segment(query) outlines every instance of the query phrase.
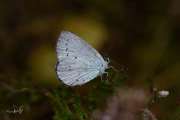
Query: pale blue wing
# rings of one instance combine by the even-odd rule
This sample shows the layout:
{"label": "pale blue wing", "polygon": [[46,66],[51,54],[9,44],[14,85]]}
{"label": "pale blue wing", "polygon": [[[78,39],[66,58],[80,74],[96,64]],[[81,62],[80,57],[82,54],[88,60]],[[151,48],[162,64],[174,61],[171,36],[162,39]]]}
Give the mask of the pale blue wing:
{"label": "pale blue wing", "polygon": [[89,68],[87,68],[83,67],[85,68],[79,67],[75,68],[71,67],[73,68],[69,67],[62,67],[62,65],[59,61],[56,66],[56,73],[59,79],[65,84],[70,86],[81,85],[86,83],[87,82],[88,82],[98,76],[99,72],[97,69]]}
{"label": "pale blue wing", "polygon": [[84,40],[80,37],[68,31],[62,31],[58,39],[56,49],[56,53],[59,60],[61,59],[61,56],[59,55],[66,54],[66,56],[68,51],[68,53],[72,53],[74,54],[74,58],[77,54],[79,55],[86,56],[95,61],[100,63],[103,62],[104,62],[104,60],[100,54],[90,45]]}
{"label": "pale blue wing", "polygon": [[83,39],[72,33],[67,31],[62,31],[57,42],[56,51],[57,56],[59,61],[56,66],[56,73],[58,78],[65,84],[70,86],[81,85],[93,79],[98,76],[103,64],[104,64],[105,61],[97,51],[85,41]]}

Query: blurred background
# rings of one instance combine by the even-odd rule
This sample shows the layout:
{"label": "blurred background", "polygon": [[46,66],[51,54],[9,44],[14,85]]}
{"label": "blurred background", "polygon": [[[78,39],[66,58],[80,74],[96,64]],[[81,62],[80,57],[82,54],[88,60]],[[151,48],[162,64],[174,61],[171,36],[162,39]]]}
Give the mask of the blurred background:
{"label": "blurred background", "polygon": [[[170,91],[170,95],[166,98],[158,101],[158,102],[151,110],[157,115],[167,117],[172,111],[174,106],[180,99],[180,46],[180,0],[127,0],[85,0],[49,0],[39,1],[33,0],[29,1],[21,0],[1,0],[0,4],[0,81],[2,86],[5,85],[13,87],[13,82],[17,85],[26,78],[31,79],[32,83],[36,85],[38,90],[42,86],[55,87],[62,84],[57,80],[54,68],[57,62],[57,58],[55,52],[56,41],[62,29],[63,30],[67,30],[72,32],[83,38],[104,56],[108,49],[111,47],[113,48],[108,52],[110,59],[128,68],[126,84],[130,86],[138,86],[142,88],[147,88],[147,80],[151,78],[154,82],[154,86],[159,90],[166,90]],[[9,98],[8,105],[4,103],[4,109],[8,108],[14,104],[17,104]],[[43,106],[46,105],[42,99]]]}

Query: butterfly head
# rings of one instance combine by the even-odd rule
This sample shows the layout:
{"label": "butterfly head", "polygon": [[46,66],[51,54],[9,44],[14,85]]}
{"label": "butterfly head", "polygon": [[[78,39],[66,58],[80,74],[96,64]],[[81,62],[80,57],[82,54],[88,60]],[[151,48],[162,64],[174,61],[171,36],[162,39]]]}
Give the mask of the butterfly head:
{"label": "butterfly head", "polygon": [[108,58],[104,58],[104,61],[108,63],[110,62],[109,57]]}
{"label": "butterfly head", "polygon": [[104,69],[107,69],[108,67],[108,65],[110,61],[109,57],[105,58],[104,57],[104,62],[105,60],[104,65],[104,67],[103,65]]}

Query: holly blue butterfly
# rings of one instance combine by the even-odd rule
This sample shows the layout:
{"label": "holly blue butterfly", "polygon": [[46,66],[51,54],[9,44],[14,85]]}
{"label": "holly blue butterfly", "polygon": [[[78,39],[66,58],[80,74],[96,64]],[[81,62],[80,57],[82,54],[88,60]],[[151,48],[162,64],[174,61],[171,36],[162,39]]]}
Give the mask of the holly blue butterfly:
{"label": "holly blue butterfly", "polygon": [[101,76],[105,73],[108,74],[108,73],[104,71],[109,68],[108,66],[109,60],[108,58],[104,59],[102,57],[95,49],[84,40],[80,37],[68,31],[62,31],[57,41],[56,49],[56,53],[58,60],[55,71],[58,78],[60,80],[65,84],[69,86],[73,86],[80,85],[84,84],[97,77],[97,76]]}

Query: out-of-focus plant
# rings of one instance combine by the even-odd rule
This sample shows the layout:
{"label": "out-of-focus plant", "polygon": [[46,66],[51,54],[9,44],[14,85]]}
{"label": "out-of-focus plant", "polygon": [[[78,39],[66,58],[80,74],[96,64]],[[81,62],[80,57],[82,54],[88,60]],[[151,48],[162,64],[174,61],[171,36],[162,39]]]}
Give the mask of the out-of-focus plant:
{"label": "out-of-focus plant", "polygon": [[[48,93],[47,89],[44,89],[43,86],[37,86],[36,84],[32,83],[31,79],[28,77],[24,77],[20,79],[8,78],[9,81],[5,81],[6,77],[0,83],[0,107],[1,105],[0,114],[0,119],[3,120],[20,119],[24,119],[28,120],[30,119],[34,119],[38,116],[34,115],[36,114],[32,115],[30,114],[34,112],[34,108],[35,106],[37,110],[40,106],[40,105],[48,101],[47,97]],[[13,106],[16,106],[17,111],[21,105],[22,107],[23,105],[22,110],[23,110],[19,115],[18,111],[17,113],[7,112],[8,111],[12,111],[14,110]],[[42,115],[43,111],[39,111],[39,115]],[[39,103],[41,104],[37,104],[38,103]]]}
{"label": "out-of-focus plant", "polygon": [[137,119],[137,113],[140,112],[143,107],[148,103],[149,99],[149,98],[145,92],[146,91],[136,88],[120,88],[113,97],[109,98],[107,103],[107,107],[105,111],[97,112],[95,114],[95,119],[100,120],[133,120]]}
{"label": "out-of-focus plant", "polygon": [[176,107],[175,114],[172,118],[172,120],[174,119],[175,120],[180,120],[180,102]]}
{"label": "out-of-focus plant", "polygon": [[[13,81],[9,84],[1,82],[0,85],[1,87],[0,96],[6,96],[0,98],[0,104],[4,107],[2,103],[6,103],[10,100],[17,104],[17,106],[20,105],[24,106],[24,112],[28,112],[33,111],[33,105],[37,106],[37,103],[42,103],[46,101],[53,103],[49,106],[53,108],[54,115],[54,120],[70,120],[68,119],[77,120],[115,120],[119,119],[124,120],[160,120],[162,118],[154,116],[150,109],[159,98],[163,98],[168,96],[169,92],[164,90],[160,91],[154,88],[152,89],[153,85],[152,82],[153,81],[149,82],[151,94],[147,94],[147,92],[139,88],[129,87],[123,87],[122,84],[127,78],[123,73],[123,71],[118,72],[114,77],[110,70],[109,73],[108,80],[101,80],[101,82],[97,84],[94,84],[87,94],[86,96],[81,96],[74,88],[65,86],[58,86],[56,89],[52,88],[47,89],[47,86],[45,89],[43,86],[39,87],[31,82],[31,80],[26,78],[22,78],[18,83]],[[180,120],[180,106],[177,104],[174,115],[167,120]],[[12,106],[12,103],[10,103],[5,106]],[[12,118],[16,115],[12,114],[10,116]],[[150,100],[150,95],[152,95],[152,100]],[[49,113],[53,109],[49,108]],[[25,119],[28,117],[24,116],[23,118]],[[42,111],[38,111],[38,115],[39,113]],[[33,119],[33,115],[31,118]]]}
{"label": "out-of-focus plant", "polygon": [[[93,86],[89,93],[85,97],[81,97],[73,88],[65,86],[60,86],[56,89],[50,89],[50,93],[49,95],[53,103],[55,113],[54,118],[54,120],[66,120],[70,119],[79,120],[95,120],[119,120],[117,119],[126,120],[154,120],[159,119],[161,118],[156,118],[151,112],[149,109],[154,103],[157,99],[157,98],[161,98],[165,97],[170,93],[167,91],[157,91],[156,89],[152,89],[153,85],[153,81],[149,82],[150,87],[152,91],[152,101],[150,101],[150,95],[145,92],[146,91],[138,88],[133,88],[123,87],[121,86],[123,82],[124,82],[126,78],[123,74],[123,71],[117,73],[114,78],[113,75],[111,71],[109,73],[108,79],[110,80],[101,80],[101,83]],[[103,105],[103,107],[100,106]]]}
{"label": "out-of-focus plant", "polygon": [[[89,119],[93,119],[93,117],[92,113],[97,107],[98,106],[107,99],[109,95],[110,95],[119,88],[121,84],[125,81],[126,77],[121,74],[123,73],[122,71],[118,73],[117,74],[112,80],[112,74],[113,73],[109,72],[109,79],[111,80],[101,80],[101,84],[97,85],[92,88],[87,96],[83,98],[77,93],[70,87],[65,86],[61,87],[59,87],[56,89],[50,89],[50,97],[53,102],[55,114],[54,116],[54,120],[63,120],[76,119],[80,120]],[[103,94],[103,96],[101,96],[101,99],[97,99],[99,98],[98,96],[99,94]]]}

